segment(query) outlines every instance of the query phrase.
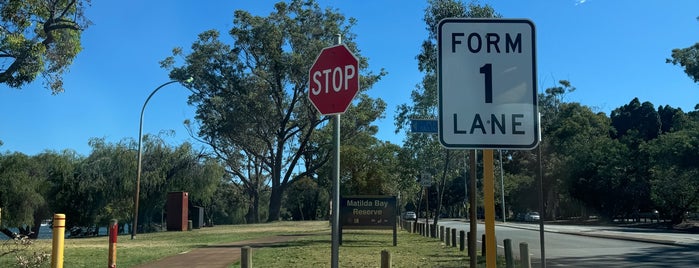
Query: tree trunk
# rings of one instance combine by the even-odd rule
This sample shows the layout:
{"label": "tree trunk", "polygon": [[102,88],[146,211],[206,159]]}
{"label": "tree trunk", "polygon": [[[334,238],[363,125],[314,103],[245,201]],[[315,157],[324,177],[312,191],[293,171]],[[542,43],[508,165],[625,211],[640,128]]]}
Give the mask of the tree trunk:
{"label": "tree trunk", "polygon": [[32,239],[37,239],[38,237],[42,221],[44,220],[40,219],[42,218],[36,217],[34,219],[34,224],[28,237]]}
{"label": "tree trunk", "polygon": [[[439,219],[441,213],[443,198],[443,194],[445,190],[446,178],[447,169],[449,165],[450,159],[450,150],[446,150],[446,153],[444,166],[443,171],[441,177],[441,183],[438,183],[436,189],[437,187],[438,193],[438,200],[437,209],[434,217],[434,221],[433,225],[437,227]],[[433,235],[435,235],[434,232]],[[441,190],[440,188],[441,185]]]}
{"label": "tree trunk", "polygon": [[281,207],[282,195],[283,191],[282,191],[281,187],[273,187],[271,192],[269,208],[269,214],[267,222],[279,221],[280,217],[280,211]]}
{"label": "tree trunk", "polygon": [[7,228],[1,228],[0,231],[0,233],[2,233],[8,237],[9,239],[13,239],[17,238],[17,234],[13,232]]}
{"label": "tree trunk", "polygon": [[259,223],[259,194],[253,190],[249,190],[248,193],[251,202],[248,208],[248,211],[246,215],[246,223],[250,224],[253,223]]}

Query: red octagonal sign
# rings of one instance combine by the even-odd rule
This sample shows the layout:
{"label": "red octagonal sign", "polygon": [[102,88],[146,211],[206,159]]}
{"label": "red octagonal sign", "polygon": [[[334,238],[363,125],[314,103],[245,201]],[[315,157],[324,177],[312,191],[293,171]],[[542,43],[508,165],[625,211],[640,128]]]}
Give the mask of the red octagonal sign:
{"label": "red octagonal sign", "polygon": [[339,114],[344,113],[359,90],[358,60],[348,48],[343,44],[325,48],[319,54],[309,72],[309,84],[310,86],[308,96],[310,100],[319,112],[323,115]]}

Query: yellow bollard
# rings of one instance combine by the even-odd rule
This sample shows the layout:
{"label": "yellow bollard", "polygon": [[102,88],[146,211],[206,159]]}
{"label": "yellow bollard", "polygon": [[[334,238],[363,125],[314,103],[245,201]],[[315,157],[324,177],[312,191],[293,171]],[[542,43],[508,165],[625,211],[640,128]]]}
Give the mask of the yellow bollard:
{"label": "yellow bollard", "polygon": [[51,268],[63,268],[64,239],[65,235],[65,214],[54,214],[53,223],[53,236],[52,243]]}
{"label": "yellow bollard", "polygon": [[116,268],[116,256],[117,250],[116,243],[117,245],[118,226],[118,222],[115,218],[110,221],[109,236],[109,246],[108,267],[111,268]]}

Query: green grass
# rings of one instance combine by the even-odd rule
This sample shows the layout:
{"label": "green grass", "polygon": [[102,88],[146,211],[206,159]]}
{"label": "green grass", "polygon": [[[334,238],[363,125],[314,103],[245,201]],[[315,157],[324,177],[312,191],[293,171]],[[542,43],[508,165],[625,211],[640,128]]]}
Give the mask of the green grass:
{"label": "green grass", "polygon": [[[284,234],[302,234],[301,238],[264,248],[255,248],[253,252],[253,267],[330,267],[331,243],[330,228],[327,221],[316,221],[312,222],[280,222],[264,224],[242,225],[228,225],[199,229],[189,232],[165,232],[140,234],[132,241],[129,234],[118,236],[117,267],[130,267],[149,262],[204,246],[214,245]],[[339,263],[341,267],[380,267],[380,252],[385,249],[391,253],[393,267],[467,267],[469,260],[466,252],[462,252],[453,247],[446,247],[437,239],[429,238],[399,230],[397,247],[392,246],[392,232],[383,230],[345,230],[343,237],[343,243],[339,252]],[[66,239],[64,250],[64,267],[101,267],[106,265],[108,256],[108,237],[96,238]],[[29,250],[51,253],[51,240],[36,240]],[[11,255],[0,256],[0,267],[17,267]],[[498,266],[504,266],[504,261],[498,259]],[[238,262],[230,267],[240,267]],[[484,265],[483,260],[479,257],[480,264]]]}
{"label": "green grass", "polygon": [[[380,267],[382,249],[390,252],[393,267],[469,267],[469,260],[466,252],[459,251],[458,247],[447,247],[437,239],[429,238],[399,230],[397,246],[393,246],[392,231],[370,230],[345,230],[343,234],[343,243],[339,250],[339,267]],[[329,231],[320,234],[307,236],[290,242],[280,244],[274,247],[254,249],[253,254],[253,267],[330,267],[331,239]],[[485,257],[479,257],[479,266],[485,267]],[[498,259],[498,267],[504,267],[504,259]],[[229,267],[241,267],[239,262]]]}

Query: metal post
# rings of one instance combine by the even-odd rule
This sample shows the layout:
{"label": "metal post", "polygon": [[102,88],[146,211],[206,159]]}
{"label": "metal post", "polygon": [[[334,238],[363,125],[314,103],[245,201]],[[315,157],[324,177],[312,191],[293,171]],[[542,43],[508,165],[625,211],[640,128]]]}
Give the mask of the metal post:
{"label": "metal post", "polygon": [[470,206],[469,210],[470,218],[469,222],[470,224],[470,233],[472,234],[469,238],[469,247],[468,247],[470,259],[470,268],[477,268],[476,244],[477,224],[477,215],[476,210],[477,202],[476,197],[477,193],[476,188],[477,188],[476,179],[477,174],[476,170],[477,166],[477,151],[473,149],[470,153],[470,167],[471,165],[470,176],[469,192]]}
{"label": "metal post", "polygon": [[[333,115],[333,141],[335,152],[334,150],[333,165],[333,203],[332,201],[333,209],[332,234],[331,257],[331,268],[339,268],[339,223],[340,205],[339,207],[340,199],[340,183],[339,185],[340,169],[340,114]],[[342,43],[340,34],[336,34],[336,45],[340,45]]]}
{"label": "metal post", "polygon": [[[425,224],[427,228],[429,224],[429,216],[430,218],[429,211],[429,191],[428,187],[423,187],[425,190],[426,209],[425,220]],[[429,230],[430,229],[426,230],[426,236],[429,237]]]}
{"label": "metal post", "polygon": [[538,146],[539,152],[539,205],[540,221],[539,219],[540,234],[540,239],[541,261],[541,268],[546,268],[545,248],[544,229],[544,220],[545,214],[544,199],[543,181],[544,177],[543,172],[543,163],[542,146],[543,148],[542,140],[541,117],[541,113],[539,113],[539,142]]}
{"label": "metal post", "polygon": [[494,193],[494,168],[493,149],[485,149],[483,152],[483,176],[484,178],[483,182],[485,222],[486,241],[485,245],[487,245],[486,266],[489,268],[496,268],[496,248],[495,231],[494,220],[495,216]]}
{"label": "metal post", "polygon": [[501,184],[501,203],[502,217],[502,221],[506,223],[506,213],[505,206],[504,187],[504,175],[502,155],[502,149],[499,150],[499,155]]}
{"label": "metal post", "polygon": [[334,131],[333,140],[334,147],[335,149],[333,163],[334,168],[333,173],[333,206],[332,239],[331,268],[339,268],[339,218],[340,210],[339,206],[340,200],[339,170],[340,168],[340,114],[333,115],[333,133]]}
{"label": "metal post", "polygon": [[[142,107],[140,115],[139,132],[138,137],[137,174],[136,190],[134,198],[134,206],[133,219],[131,239],[134,240],[137,233],[138,219],[140,187],[140,182],[142,167],[142,137],[143,123],[144,113],[146,106],[155,93],[159,91],[162,88],[170,84],[180,82],[182,81],[172,80],[161,85],[156,88],[147,98]],[[189,83],[194,79],[190,78],[183,82]]]}

